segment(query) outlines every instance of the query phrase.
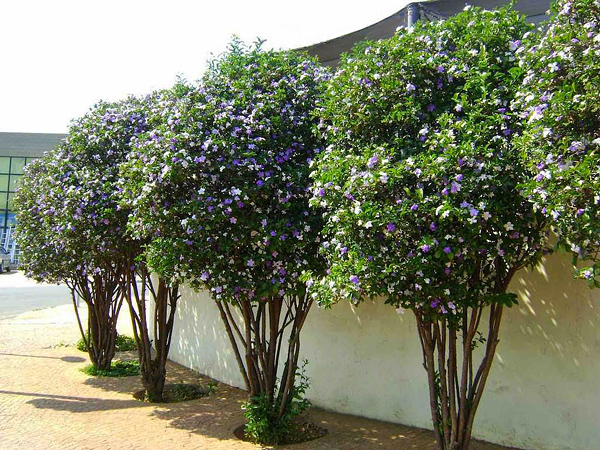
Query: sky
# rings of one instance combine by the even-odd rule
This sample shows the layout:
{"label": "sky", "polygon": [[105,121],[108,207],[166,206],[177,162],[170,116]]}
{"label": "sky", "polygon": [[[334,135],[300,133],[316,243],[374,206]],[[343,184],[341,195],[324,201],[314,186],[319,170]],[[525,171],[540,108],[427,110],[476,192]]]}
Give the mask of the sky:
{"label": "sky", "polygon": [[404,7],[408,0],[357,1],[353,0],[248,0],[244,1],[134,0],[20,0],[3,2],[0,12],[0,132],[25,132],[66,133],[71,120],[82,115],[99,100],[118,100],[130,94],[143,95],[153,90],[172,86],[178,74],[191,81],[199,79],[210,56],[224,51],[233,34],[250,43],[258,37],[265,39],[266,48],[297,48],[334,38],[368,26],[391,15]]}

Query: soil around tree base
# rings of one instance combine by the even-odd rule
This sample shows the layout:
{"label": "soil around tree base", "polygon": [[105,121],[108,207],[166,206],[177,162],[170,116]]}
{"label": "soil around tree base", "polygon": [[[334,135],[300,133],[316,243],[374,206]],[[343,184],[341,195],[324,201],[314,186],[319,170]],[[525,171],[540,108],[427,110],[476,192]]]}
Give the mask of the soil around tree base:
{"label": "soil around tree base", "polygon": [[[277,444],[278,445],[288,445],[297,444],[314,440],[324,437],[328,434],[328,430],[313,423],[309,422],[298,422],[293,424],[292,429],[286,440]],[[245,435],[245,424],[243,424],[234,429],[234,435],[239,439],[246,442],[256,443]]]}
{"label": "soil around tree base", "polygon": [[[166,384],[163,391],[163,399],[162,403],[175,403],[193,400],[208,396],[210,394],[210,390],[208,387],[195,384],[187,384],[182,383],[178,384]],[[136,400],[147,402],[145,389],[134,393],[133,396]]]}

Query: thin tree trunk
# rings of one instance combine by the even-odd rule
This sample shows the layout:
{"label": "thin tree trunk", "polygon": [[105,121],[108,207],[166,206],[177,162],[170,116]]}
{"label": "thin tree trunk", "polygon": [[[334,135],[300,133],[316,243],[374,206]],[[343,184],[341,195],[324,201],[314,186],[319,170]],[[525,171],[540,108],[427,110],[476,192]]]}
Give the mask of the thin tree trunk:
{"label": "thin tree trunk", "polygon": [[[72,299],[74,305],[80,331],[92,363],[97,369],[109,370],[116,351],[117,321],[123,299],[113,270],[108,269],[91,277],[82,273],[76,276],[71,287]],[[83,328],[77,305],[76,294],[80,295],[81,299],[86,303],[88,310],[87,334]]]}
{"label": "thin tree trunk", "polygon": [[[265,301],[253,303],[250,299],[240,299],[233,305],[239,309],[242,319],[240,324],[236,323],[236,319],[229,309],[230,305],[215,300],[237,360],[239,368],[247,388],[249,401],[254,401],[257,397],[265,396],[273,407],[272,426],[286,414],[294,398],[292,394],[296,377],[300,347],[300,333],[313,302],[305,292],[301,295],[287,300],[283,297],[277,296],[270,297]],[[282,372],[279,374],[280,360],[280,352],[283,341],[288,338],[288,347]],[[241,355],[240,344],[244,349],[244,359]],[[288,337],[285,329],[291,325]],[[282,319],[284,304],[287,308]]]}
{"label": "thin tree trunk", "polygon": [[[141,378],[146,394],[146,399],[151,402],[162,402],[167,373],[166,366],[173,332],[177,303],[179,296],[179,288],[177,284],[169,286],[165,279],[159,278],[156,290],[151,275],[146,266],[142,265],[138,270],[142,281],[141,290],[138,286],[135,269],[130,269],[123,279],[122,283],[126,284],[127,300],[132,320],[134,335],[138,348]],[[154,303],[155,307],[151,325],[148,322],[148,313],[147,308],[148,292]],[[150,337],[150,325],[154,331],[154,335]],[[154,341],[154,354],[151,346]]]}
{"label": "thin tree trunk", "polygon": [[428,379],[431,413],[435,436],[440,450],[468,450],[475,417],[492,364],[498,342],[498,337],[503,308],[502,304],[493,304],[490,308],[488,333],[484,355],[478,366],[475,377],[472,373],[475,340],[483,307],[466,310],[461,319],[462,325],[462,360],[459,368],[457,364],[457,329],[443,318],[428,318],[419,309],[413,309],[416,320],[424,358],[424,365]]}

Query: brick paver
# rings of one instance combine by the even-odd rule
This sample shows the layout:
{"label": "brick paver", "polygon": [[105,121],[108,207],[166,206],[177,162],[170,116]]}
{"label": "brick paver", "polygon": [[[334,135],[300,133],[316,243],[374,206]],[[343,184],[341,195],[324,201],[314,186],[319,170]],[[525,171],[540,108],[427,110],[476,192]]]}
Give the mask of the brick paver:
{"label": "brick paver", "polygon": [[[79,369],[88,363],[86,355],[76,350],[72,344],[79,338],[72,311],[64,306],[50,310],[38,311],[0,322],[0,448],[4,450],[23,449],[31,450],[74,449],[98,450],[115,449],[211,449],[218,450],[257,449],[261,447],[234,439],[233,430],[244,421],[240,406],[245,397],[242,391],[220,383],[216,393],[206,398],[177,404],[157,405],[143,404],[133,399],[131,393],[142,388],[137,377],[117,378],[96,378],[85,375]],[[328,435],[316,441],[290,446],[297,450],[320,449],[436,449],[430,431],[313,409],[309,413],[309,419],[329,429]],[[169,382],[208,381],[205,377],[175,364],[169,364]],[[500,450],[504,447],[483,443],[477,443],[471,447],[475,450]]]}

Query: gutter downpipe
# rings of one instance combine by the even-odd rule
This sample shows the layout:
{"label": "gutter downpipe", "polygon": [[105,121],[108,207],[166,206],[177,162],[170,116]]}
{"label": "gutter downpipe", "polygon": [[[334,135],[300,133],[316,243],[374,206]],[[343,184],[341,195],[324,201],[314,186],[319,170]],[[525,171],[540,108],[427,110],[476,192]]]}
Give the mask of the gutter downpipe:
{"label": "gutter downpipe", "polygon": [[415,24],[420,18],[420,5],[417,3],[410,3],[407,7],[406,13],[407,15],[407,28],[413,28]]}

